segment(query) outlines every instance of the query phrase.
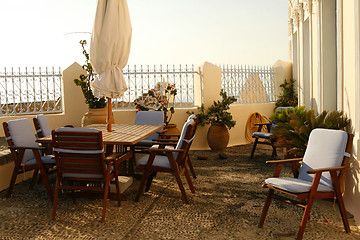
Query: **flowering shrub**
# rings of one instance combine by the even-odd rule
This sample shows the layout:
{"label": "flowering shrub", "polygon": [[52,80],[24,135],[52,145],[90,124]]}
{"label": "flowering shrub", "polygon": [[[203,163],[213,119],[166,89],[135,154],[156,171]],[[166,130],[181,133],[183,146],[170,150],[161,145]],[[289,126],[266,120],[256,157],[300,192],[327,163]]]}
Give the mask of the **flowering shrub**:
{"label": "flowering shrub", "polygon": [[295,80],[294,79],[290,79],[288,82],[285,78],[283,85],[282,83],[280,86],[282,90],[282,94],[279,96],[277,102],[276,100],[275,108],[285,106],[291,106],[296,107],[298,104],[298,100],[297,96],[295,92],[294,85]]}
{"label": "flowering shrub", "polygon": [[175,111],[175,97],[178,91],[175,89],[175,85],[168,83],[158,83],[155,88],[150,90],[134,101],[137,111],[147,111],[152,110],[159,111],[163,111],[166,117],[166,121],[165,122],[167,126],[171,120],[172,116]]}

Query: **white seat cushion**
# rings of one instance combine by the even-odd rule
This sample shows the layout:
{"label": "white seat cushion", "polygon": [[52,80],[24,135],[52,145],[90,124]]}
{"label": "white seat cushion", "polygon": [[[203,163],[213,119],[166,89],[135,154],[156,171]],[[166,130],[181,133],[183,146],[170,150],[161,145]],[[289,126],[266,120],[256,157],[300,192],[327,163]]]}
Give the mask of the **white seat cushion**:
{"label": "white seat cushion", "polygon": [[[265,183],[279,189],[287,191],[293,193],[304,193],[309,192],[311,188],[312,182],[299,179],[295,178],[269,178],[265,180]],[[333,191],[333,189],[329,187],[319,183],[318,188],[318,192],[329,192]]]}
{"label": "white seat cushion", "polygon": [[151,147],[153,143],[153,142],[154,141],[150,140],[144,139],[146,140],[143,140],[135,144],[135,146],[146,146]]}
{"label": "white seat cushion", "polygon": [[[104,177],[104,175],[102,174],[95,174],[79,173],[64,173],[61,175],[65,178],[76,178],[93,179],[103,179]],[[110,174],[111,173],[115,170],[114,169],[113,166],[111,166]]]}
{"label": "white seat cushion", "polygon": [[270,138],[271,135],[272,137],[272,133],[266,132],[254,132],[253,135],[254,136],[262,138]]}
{"label": "white seat cushion", "polygon": [[[158,149],[160,145],[156,144],[157,145],[152,145],[150,149]],[[174,146],[167,145],[163,148],[166,149],[174,149]]]}
{"label": "white seat cushion", "polygon": [[[156,155],[152,166],[166,168],[171,168],[170,163],[167,157],[168,156]],[[140,158],[137,162],[138,165],[142,166],[146,166],[148,162],[149,157],[150,155],[148,154],[146,154]]]}
{"label": "white seat cushion", "polygon": [[[53,155],[45,155],[47,156],[42,156],[41,159],[44,164],[50,164],[55,165],[55,158],[53,158]],[[36,165],[36,159],[34,158],[29,160],[25,162],[24,161],[24,165],[28,166],[29,165]]]}

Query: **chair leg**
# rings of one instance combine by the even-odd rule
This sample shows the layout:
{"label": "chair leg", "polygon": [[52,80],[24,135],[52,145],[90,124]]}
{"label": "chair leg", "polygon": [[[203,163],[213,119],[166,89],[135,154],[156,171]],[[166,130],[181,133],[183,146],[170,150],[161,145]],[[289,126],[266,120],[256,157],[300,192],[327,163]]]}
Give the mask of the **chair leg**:
{"label": "chair leg", "polygon": [[273,145],[271,145],[273,150],[272,152],[271,159],[274,159],[275,155],[276,157],[277,155],[276,147]]}
{"label": "chair leg", "polygon": [[103,207],[102,218],[102,222],[105,222],[106,212],[107,203],[109,190],[109,182],[111,181],[107,180],[110,178],[105,178],[107,179],[105,183],[104,195],[103,200]]}
{"label": "chair leg", "polygon": [[343,223],[346,233],[350,233],[350,229],[348,219],[346,213],[344,202],[342,196],[338,179],[336,172],[330,172],[333,184],[338,202],[338,204],[342,219]]}
{"label": "chair leg", "polygon": [[264,205],[260,219],[258,226],[258,228],[262,228],[263,227],[266,216],[271,202],[273,193],[274,193],[274,190],[271,189],[270,188]]}
{"label": "chair leg", "polygon": [[351,231],[350,229],[348,220],[346,212],[345,207],[341,193],[337,194],[338,203],[342,219],[346,233],[350,233]]}
{"label": "chair leg", "polygon": [[54,198],[50,184],[45,170],[43,166],[40,168],[40,172],[44,183],[46,188],[51,201],[55,200],[54,199]]}
{"label": "chair leg", "polygon": [[250,158],[251,160],[253,158],[257,143],[258,143],[258,138],[255,138],[255,139],[251,153]]}
{"label": "chair leg", "polygon": [[33,173],[33,175],[29,188],[32,189],[33,189],[37,179],[38,173],[38,169],[35,169]]}
{"label": "chair leg", "polygon": [[36,159],[37,164],[41,174],[43,180],[47,190],[49,196],[51,201],[53,202],[54,198],[50,184],[47,176],[47,172],[41,160],[41,157],[38,150],[34,149],[33,148],[33,153]]}
{"label": "chair leg", "polygon": [[185,164],[184,169],[185,169],[184,174],[186,178],[190,189],[192,193],[195,193],[195,191],[190,175],[188,170]]}
{"label": "chair leg", "polygon": [[145,171],[143,174],[139,187],[137,194],[135,198],[135,202],[138,202],[141,196],[146,182],[148,177],[149,177],[150,173],[146,170]]}
{"label": "chair leg", "polygon": [[55,219],[56,215],[58,200],[58,194],[60,185],[59,178],[58,180],[57,178],[56,183],[54,198],[53,204],[52,215],[52,219]]}
{"label": "chair leg", "polygon": [[308,198],[307,204],[305,208],[302,220],[300,226],[299,231],[297,236],[297,240],[301,240],[303,236],[307,222],[310,217],[310,214],[314,199],[310,194],[309,200]]}
{"label": "chair leg", "polygon": [[9,187],[8,190],[6,197],[9,198],[11,197],[11,194],[14,187],[18,172],[20,168],[20,166],[15,165],[14,168],[11,180],[10,181]]}
{"label": "chair leg", "polygon": [[157,173],[158,172],[152,172],[147,179],[145,188],[145,192],[148,192],[150,189],[153,179],[156,177]]}
{"label": "chair leg", "polygon": [[195,180],[196,178],[196,174],[194,169],[190,158],[188,154],[187,159],[188,165],[190,169],[192,175]]}
{"label": "chair leg", "polygon": [[115,172],[115,177],[114,175],[115,179],[116,193],[118,203],[118,207],[122,206],[121,205],[120,192],[120,187],[118,178],[118,174],[116,170]]}
{"label": "chair leg", "polygon": [[185,203],[188,204],[189,204],[189,201],[187,196],[182,182],[180,176],[179,172],[176,168],[175,171],[173,173],[175,177],[178,184],[179,188],[181,192]]}
{"label": "chair leg", "polygon": [[[73,190],[71,190],[71,195],[73,203],[74,204],[76,204],[75,191]],[[68,180],[70,185],[73,186],[74,186],[74,181],[70,180]]]}

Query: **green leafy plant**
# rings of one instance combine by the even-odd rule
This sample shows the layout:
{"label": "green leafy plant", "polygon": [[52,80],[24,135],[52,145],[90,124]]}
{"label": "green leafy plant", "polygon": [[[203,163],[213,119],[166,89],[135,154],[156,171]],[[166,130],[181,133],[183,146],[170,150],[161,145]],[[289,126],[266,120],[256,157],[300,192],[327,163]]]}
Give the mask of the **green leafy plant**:
{"label": "green leafy plant", "polygon": [[311,131],[316,128],[339,129],[343,130],[349,125],[350,121],[344,114],[342,111],[334,111],[332,112],[324,111],[318,115],[316,115],[314,110],[305,111],[305,107],[296,107],[293,111],[283,112],[276,112],[272,115],[271,119],[276,122],[277,126],[272,129],[273,136],[276,138],[276,146],[286,148],[288,153],[298,157],[303,155],[305,152]]}
{"label": "green leafy plant", "polygon": [[293,113],[298,116],[302,118],[304,118],[306,114],[307,110],[306,110],[305,106],[297,106],[293,108],[291,108],[275,109],[275,111],[270,118],[271,121],[275,123],[288,123],[290,120],[290,114]]}
{"label": "green leafy plant", "polygon": [[85,97],[85,103],[89,105],[87,106],[91,109],[103,108],[106,107],[106,100],[104,97],[100,98],[98,98],[94,96],[90,86],[90,83],[94,80],[95,74],[89,59],[89,55],[86,50],[85,47],[87,43],[86,40],[81,40],[80,43],[82,47],[83,51],[84,52],[82,52],[85,57],[85,64],[81,67],[87,72],[85,76],[85,74],[82,74],[78,77],[81,79],[74,79],[75,85],[80,86],[84,97]]}
{"label": "green leafy plant", "polygon": [[282,93],[278,98],[275,105],[276,105],[275,108],[283,106],[292,106],[294,107],[298,105],[298,99],[295,92],[294,87],[295,80],[293,79],[291,79],[288,81],[285,79],[283,84],[280,85],[281,90],[282,88]]}
{"label": "green leafy plant", "polygon": [[158,83],[156,88],[150,90],[145,94],[134,101],[137,111],[147,111],[152,110],[159,111],[163,111],[166,117],[166,121],[164,122],[168,125],[175,111],[175,96],[177,95],[177,91],[174,84],[166,83]]}
{"label": "green leafy plant", "polygon": [[[198,124],[202,126],[204,126],[207,124],[216,123],[223,124],[229,128],[227,129],[230,129],[235,126],[236,122],[237,121],[233,120],[232,115],[228,110],[230,109],[230,104],[236,102],[236,98],[232,96],[227,96],[226,92],[222,89],[220,92],[220,96],[222,97],[222,101],[214,101],[212,105],[207,109],[206,110],[204,106],[202,103],[201,107],[198,107],[198,113],[196,114],[198,117]],[[194,112],[189,112],[189,111],[186,113],[190,114],[194,114]]]}

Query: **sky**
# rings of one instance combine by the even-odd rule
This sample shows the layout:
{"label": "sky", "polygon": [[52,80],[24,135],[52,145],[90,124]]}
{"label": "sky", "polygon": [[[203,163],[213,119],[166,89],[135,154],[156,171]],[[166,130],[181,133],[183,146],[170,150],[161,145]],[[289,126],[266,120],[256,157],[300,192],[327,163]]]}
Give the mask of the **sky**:
{"label": "sky", "polygon": [[[216,64],[251,65],[271,65],[279,59],[289,61],[287,6],[287,0],[128,0],[129,9],[132,26],[132,41],[128,65],[193,64],[197,66],[206,61]],[[79,41],[83,39],[88,40],[89,44],[95,15],[97,0],[0,0],[0,24],[1,28],[0,61],[0,73],[4,67],[60,67],[64,70],[74,62],[84,63],[84,59]]]}

